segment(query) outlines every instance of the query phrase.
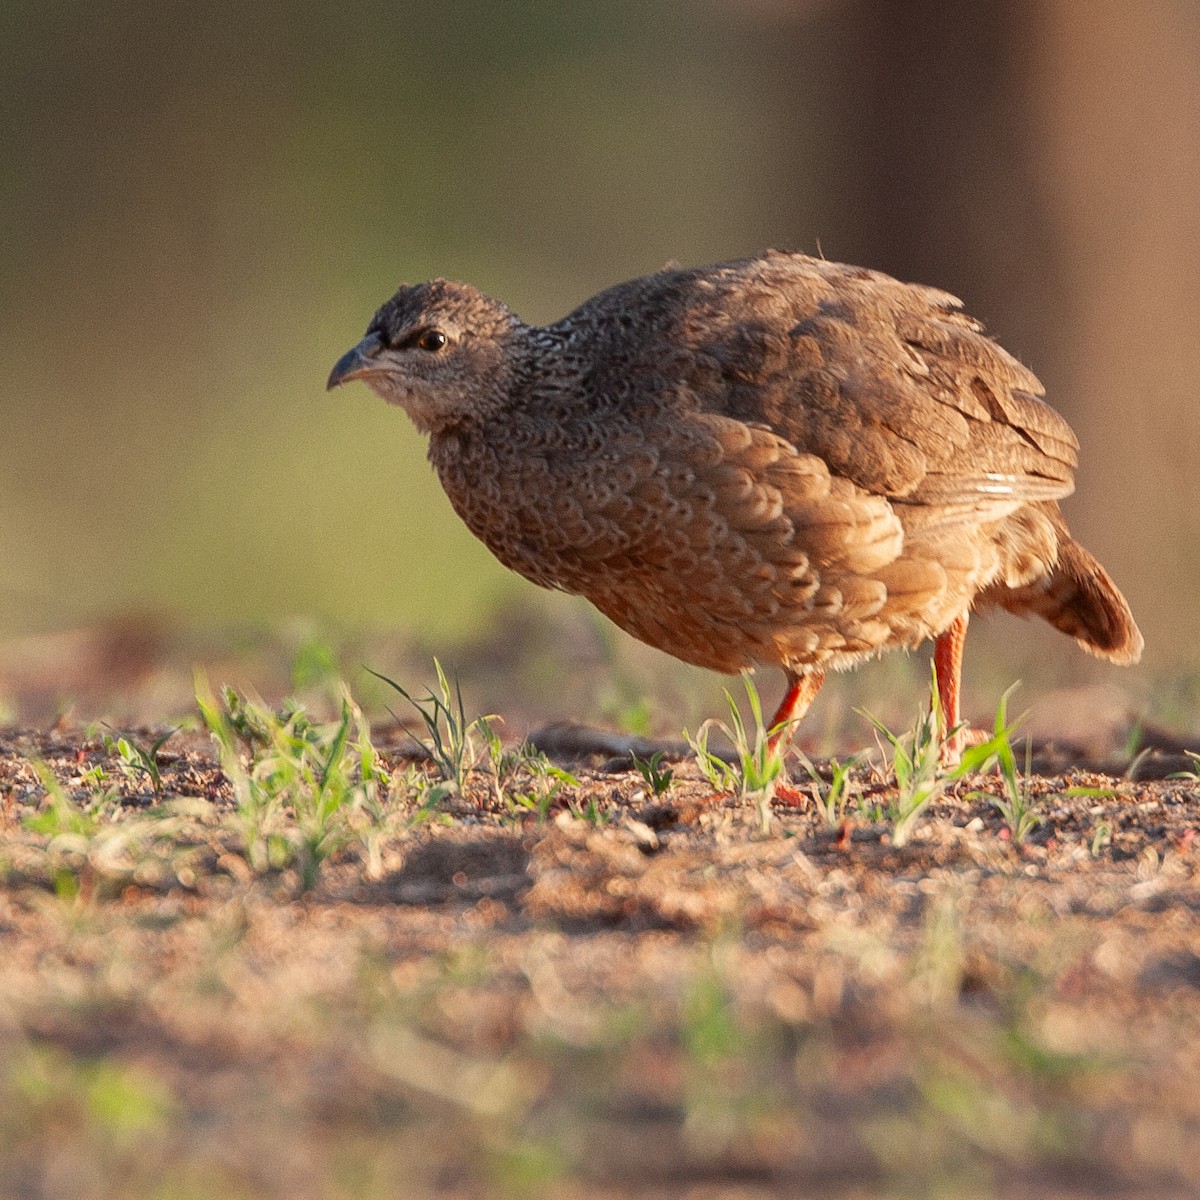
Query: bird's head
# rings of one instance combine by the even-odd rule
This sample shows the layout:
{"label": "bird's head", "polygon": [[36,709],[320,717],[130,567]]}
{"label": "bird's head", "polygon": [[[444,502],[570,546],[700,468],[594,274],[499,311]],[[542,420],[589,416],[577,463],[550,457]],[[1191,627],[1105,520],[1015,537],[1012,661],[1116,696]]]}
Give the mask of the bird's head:
{"label": "bird's head", "polygon": [[515,357],[514,339],[523,326],[510,309],[468,285],[440,279],[425,283],[403,286],[377,311],[363,339],[339,359],[328,378],[327,389],[360,378],[387,402],[402,406],[420,431],[433,434],[470,416],[479,415],[506,393]]}

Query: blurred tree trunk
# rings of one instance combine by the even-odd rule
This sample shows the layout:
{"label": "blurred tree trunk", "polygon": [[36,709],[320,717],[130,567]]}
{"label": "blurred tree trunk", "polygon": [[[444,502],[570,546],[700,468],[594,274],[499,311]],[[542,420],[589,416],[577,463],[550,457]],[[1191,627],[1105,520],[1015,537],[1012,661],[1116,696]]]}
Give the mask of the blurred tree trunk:
{"label": "blurred tree trunk", "polygon": [[833,167],[831,210],[835,215],[826,254],[874,266],[904,279],[937,285],[958,294],[1012,350],[1031,364],[1045,361],[1048,340],[1041,314],[1056,305],[1059,273],[1054,258],[1055,247],[1029,144],[1031,118],[1029,41],[1037,0],[991,0],[963,5],[960,0],[866,0],[835,5],[828,13],[837,31],[831,75],[840,82],[826,100]]}
{"label": "blurred tree trunk", "polygon": [[1200,266],[1200,6],[1193,0],[1042,0],[1032,38],[1036,53],[1034,84],[1038,99],[1033,137],[1045,193],[1053,199],[1054,231],[1069,301],[1055,363],[1057,396],[1075,421],[1085,446],[1077,484],[1084,499],[1071,514],[1079,535],[1110,561],[1144,626],[1151,660],[1163,664],[1200,662],[1194,599],[1200,580],[1200,426],[1196,380],[1200,380],[1200,304],[1196,299]]}
{"label": "blurred tree trunk", "polygon": [[[954,291],[1005,346],[1040,374],[1052,403],[1071,419],[1083,442],[1077,499],[1066,502],[1072,525],[1127,592],[1147,636],[1151,662],[1200,661],[1200,642],[1182,599],[1200,586],[1200,433],[1195,382],[1200,376],[1200,307],[1195,298],[1200,245],[1200,5],[1193,0],[985,0],[845,0],[827,4],[794,28],[792,85],[801,93],[795,120],[808,127],[809,166],[793,194],[822,197],[795,225],[807,234],[815,218],[822,252]],[[1160,486],[1165,479],[1185,480],[1183,489]]]}

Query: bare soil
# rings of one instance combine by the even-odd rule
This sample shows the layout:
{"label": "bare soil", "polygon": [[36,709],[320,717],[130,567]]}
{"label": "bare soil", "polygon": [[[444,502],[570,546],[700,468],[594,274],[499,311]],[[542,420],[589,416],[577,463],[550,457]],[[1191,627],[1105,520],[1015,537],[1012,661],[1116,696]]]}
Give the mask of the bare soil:
{"label": "bare soil", "polygon": [[[1000,793],[995,776],[967,781],[932,807],[907,846],[892,845],[889,824],[859,815],[831,829],[814,807],[777,807],[765,834],[754,806],[715,794],[686,761],[660,798],[601,735],[560,728],[544,741],[578,778],[544,815],[514,810],[481,788],[409,823],[373,863],[360,845],[336,850],[310,888],[293,869],[253,871],[225,825],[197,820],[166,839],[169,851],[137,864],[52,845],[27,822],[50,803],[32,765],[43,761],[68,790],[98,764],[116,779],[117,763],[84,729],[9,730],[0,735],[0,1194],[16,1196],[348,1196],[763,1197],[769,1196],[1182,1197],[1200,1194],[1200,782],[1166,776],[1191,762],[1165,743],[1137,761],[1137,782],[1121,778],[1118,750],[1088,761],[1072,747],[1039,746],[1032,786],[1042,823],[1019,845],[987,796]],[[125,779],[114,821],[198,800],[228,812],[233,796],[205,738],[180,733],[164,747],[162,795]],[[414,752],[398,732],[378,738],[395,767]],[[888,783],[867,770],[858,779],[871,800],[887,804]]]}

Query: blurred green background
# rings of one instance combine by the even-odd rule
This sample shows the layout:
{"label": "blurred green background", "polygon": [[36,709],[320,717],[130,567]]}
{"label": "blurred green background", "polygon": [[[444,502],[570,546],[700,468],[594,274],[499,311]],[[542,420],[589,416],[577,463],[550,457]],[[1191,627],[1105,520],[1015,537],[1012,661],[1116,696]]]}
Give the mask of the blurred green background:
{"label": "blurred green background", "polygon": [[[502,603],[547,601],[495,563],[454,518],[404,417],[359,388],[324,394],[326,372],[398,283],[441,274],[473,281],[534,321],[555,318],[602,287],[676,259],[692,265],[785,245],[949,288],[1039,375],[1084,442],[1071,525],[1125,588],[1147,636],[1149,668],[1196,663],[1195,589],[1200,582],[1197,381],[1200,376],[1200,6],[1193,0],[1017,0],[966,5],[952,0],[618,0],[587,5],[514,0],[183,5],[169,0],[7,2],[0,11],[0,53],[8,119],[0,125],[0,282],[3,421],[0,454],[0,640],[131,618],[188,626],[267,626],[304,615],[339,630],[401,629],[432,642],[480,635]],[[1069,673],[1091,669],[1066,641],[1000,619],[990,638],[1027,670],[1050,654]]]}

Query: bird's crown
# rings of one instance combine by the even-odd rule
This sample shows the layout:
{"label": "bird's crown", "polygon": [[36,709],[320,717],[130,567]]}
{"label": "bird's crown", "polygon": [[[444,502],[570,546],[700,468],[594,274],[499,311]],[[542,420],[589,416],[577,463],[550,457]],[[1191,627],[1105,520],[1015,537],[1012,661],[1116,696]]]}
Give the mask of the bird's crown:
{"label": "bird's crown", "polygon": [[377,333],[386,345],[397,346],[428,331],[439,331],[454,340],[468,334],[477,337],[498,337],[518,324],[517,318],[507,306],[467,284],[440,278],[413,285],[402,285],[376,313],[367,333]]}

